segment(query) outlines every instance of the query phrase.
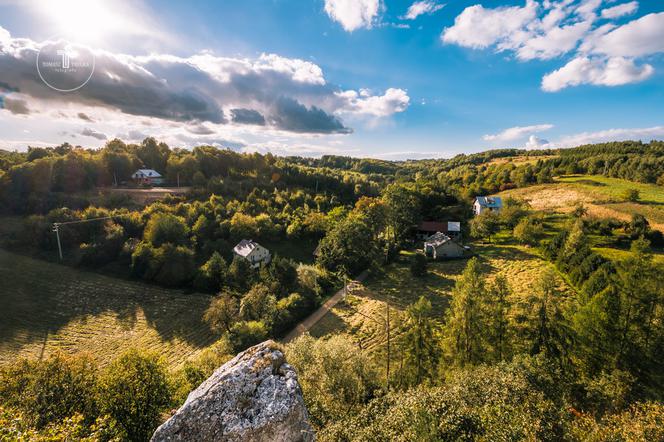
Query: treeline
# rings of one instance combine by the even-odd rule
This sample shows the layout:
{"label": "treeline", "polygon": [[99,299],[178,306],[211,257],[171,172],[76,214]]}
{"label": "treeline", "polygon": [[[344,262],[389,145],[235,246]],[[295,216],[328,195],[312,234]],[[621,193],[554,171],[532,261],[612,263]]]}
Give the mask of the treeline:
{"label": "treeline", "polygon": [[256,189],[268,191],[297,187],[315,193],[327,193],[346,203],[351,203],[363,195],[376,196],[389,178],[381,175],[369,175],[323,168],[313,168],[285,158],[277,158],[270,154],[244,154],[208,146],[200,146],[190,150],[173,148],[152,138],[147,138],[140,144],[128,144],[116,139],[108,142],[104,148],[97,150],[76,148],[66,144],[53,148],[30,148],[26,154],[5,153],[0,158],[0,201],[3,212],[24,214],[45,213],[57,207],[84,208],[90,205],[91,196],[87,194],[99,187],[131,183],[131,175],[139,168],[151,168],[163,175],[167,185],[194,186],[203,196],[211,194],[243,198]]}

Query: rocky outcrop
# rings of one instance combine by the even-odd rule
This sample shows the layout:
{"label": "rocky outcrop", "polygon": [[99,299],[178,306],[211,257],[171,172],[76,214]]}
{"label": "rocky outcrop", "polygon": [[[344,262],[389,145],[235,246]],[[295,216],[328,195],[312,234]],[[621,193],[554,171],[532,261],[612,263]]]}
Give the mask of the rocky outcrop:
{"label": "rocky outcrop", "polygon": [[155,442],[168,441],[312,441],[316,439],[308,421],[308,417],[295,371],[285,360],[284,356],[273,341],[266,341],[241,353],[215,371],[215,373],[190,394],[182,407],[167,421],[157,429],[151,440]]}

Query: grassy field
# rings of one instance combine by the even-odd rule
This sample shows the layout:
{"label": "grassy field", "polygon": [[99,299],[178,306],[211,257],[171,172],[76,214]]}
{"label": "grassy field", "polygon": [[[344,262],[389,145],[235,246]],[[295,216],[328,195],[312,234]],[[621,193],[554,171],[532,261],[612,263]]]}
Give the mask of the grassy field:
{"label": "grassy field", "polygon": [[[587,208],[590,215],[605,218],[610,217],[629,222],[633,213],[639,213],[646,217],[652,227],[664,231],[664,187],[651,184],[636,183],[620,179],[597,176],[586,176],[578,175],[558,178],[553,184],[546,184],[504,191],[500,195],[521,198],[529,201],[532,207],[537,210],[551,210],[565,213],[571,211],[577,203],[582,202]],[[637,189],[640,194],[640,202],[627,202],[623,200],[622,195],[628,189]]]}
{"label": "grassy field", "polygon": [[202,314],[209,304],[210,297],[198,294],[186,294],[181,291],[164,289],[136,282],[118,279],[29,258],[0,250],[0,306],[0,363],[8,362],[19,356],[39,358],[60,350],[69,353],[88,352],[102,364],[108,363],[126,348],[137,347],[155,351],[163,355],[174,368],[213,342],[216,338],[201,320]]}
{"label": "grassy field", "polygon": [[[353,291],[346,301],[339,304],[310,330],[313,336],[320,337],[336,333],[342,333],[351,337],[361,348],[374,351],[379,359],[385,350],[386,335],[385,330],[386,302],[390,307],[391,328],[393,336],[398,335],[403,328],[406,307],[423,295],[432,302],[435,316],[442,321],[446,309],[450,300],[455,282],[464,270],[467,260],[460,260],[429,262],[428,275],[423,278],[415,278],[410,274],[408,260],[410,253],[402,253],[398,260],[385,267],[380,273],[372,275],[365,283]],[[514,293],[512,302],[517,303],[527,296],[532,294],[537,281],[544,270],[553,266],[541,258],[534,249],[507,243],[504,238],[498,237],[496,243],[479,245],[474,248],[485,270],[487,283],[491,283],[497,275],[505,275]],[[569,296],[575,292],[559,277],[559,289],[563,296]]]}

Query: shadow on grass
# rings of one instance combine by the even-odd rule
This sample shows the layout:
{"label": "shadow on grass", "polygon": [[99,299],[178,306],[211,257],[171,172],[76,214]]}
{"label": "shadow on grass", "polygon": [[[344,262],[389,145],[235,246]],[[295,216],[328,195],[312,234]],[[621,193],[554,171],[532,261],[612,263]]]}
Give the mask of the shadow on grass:
{"label": "shadow on grass", "polygon": [[200,348],[210,345],[217,337],[202,320],[203,313],[209,305],[211,297],[200,294],[186,294],[180,290],[171,290],[83,271],[14,254],[0,250],[0,333],[0,344],[14,341],[18,335],[25,344],[42,340],[45,334],[54,334],[71,322],[77,320],[88,324],[98,315],[113,315],[125,329],[130,330],[136,325],[142,312],[148,325],[155,330],[163,342],[178,339]]}

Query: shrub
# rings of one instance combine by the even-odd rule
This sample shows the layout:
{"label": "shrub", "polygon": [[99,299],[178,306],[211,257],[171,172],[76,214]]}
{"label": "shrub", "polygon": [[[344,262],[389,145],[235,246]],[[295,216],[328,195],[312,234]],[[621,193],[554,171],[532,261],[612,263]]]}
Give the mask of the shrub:
{"label": "shrub", "polygon": [[633,189],[629,188],[631,189],[627,189],[623,192],[622,197],[625,201],[633,202],[637,202],[640,198],[640,193],[637,189]]}
{"label": "shrub", "polygon": [[69,356],[57,354],[43,361],[21,360],[0,371],[0,397],[4,405],[14,407],[23,412],[29,422],[39,428],[77,414],[81,414],[91,421],[96,415],[95,386],[97,378],[96,366],[88,356]]}
{"label": "shrub", "polygon": [[410,271],[413,276],[417,277],[421,277],[426,276],[427,272],[427,262],[426,258],[423,254],[418,252],[413,254],[410,259]]}
{"label": "shrub", "polygon": [[240,352],[267,339],[269,333],[266,325],[260,321],[243,321],[235,323],[230,333],[230,339],[235,352]]}
{"label": "shrub", "polygon": [[148,440],[160,422],[160,414],[170,403],[171,398],[168,385],[166,368],[156,355],[144,354],[136,350],[128,350],[110,365],[100,379],[99,394],[102,411],[116,420],[122,427],[130,440]]}

